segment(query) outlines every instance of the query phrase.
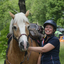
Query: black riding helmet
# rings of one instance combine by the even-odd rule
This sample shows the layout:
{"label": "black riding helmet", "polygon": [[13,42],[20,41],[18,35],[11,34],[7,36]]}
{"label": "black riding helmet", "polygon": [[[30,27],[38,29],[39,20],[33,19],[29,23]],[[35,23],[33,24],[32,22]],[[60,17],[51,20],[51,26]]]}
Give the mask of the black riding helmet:
{"label": "black riding helmet", "polygon": [[47,20],[43,25],[45,29],[45,26],[49,24],[53,26],[56,31],[57,26],[55,22],[52,20]]}

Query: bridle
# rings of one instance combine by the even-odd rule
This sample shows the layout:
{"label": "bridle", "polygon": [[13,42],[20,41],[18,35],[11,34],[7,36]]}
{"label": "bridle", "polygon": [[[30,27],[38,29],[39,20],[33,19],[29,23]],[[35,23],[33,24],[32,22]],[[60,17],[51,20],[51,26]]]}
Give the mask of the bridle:
{"label": "bridle", "polygon": [[14,36],[14,32],[13,34],[13,38],[18,42],[21,36],[23,35],[27,36],[28,39],[29,35],[28,36],[25,34],[21,34],[18,38],[18,39]]}
{"label": "bridle", "polygon": [[22,34],[18,37],[18,41],[22,35],[28,36],[26,34]]}
{"label": "bridle", "polygon": [[[27,36],[27,39],[29,39],[29,34],[28,36],[25,34],[21,34],[18,38],[18,39],[14,36],[14,32],[12,37],[18,42],[21,36],[23,35]],[[19,64],[22,64],[25,60],[26,54],[27,56],[27,51],[25,51],[24,60]],[[6,55],[8,63],[11,64],[8,60],[8,59],[7,55]],[[29,60],[29,57],[26,59]],[[31,52],[30,53],[31,55]],[[30,56],[30,55],[29,54],[29,56]]]}
{"label": "bridle", "polygon": [[[12,30],[13,34],[13,38],[18,42],[21,36],[23,35],[27,36],[28,39],[29,35],[28,36],[25,34],[21,34],[18,38],[18,39],[14,36],[14,32]],[[13,24],[12,25],[13,27]],[[12,29],[13,29],[13,28],[12,27]]]}

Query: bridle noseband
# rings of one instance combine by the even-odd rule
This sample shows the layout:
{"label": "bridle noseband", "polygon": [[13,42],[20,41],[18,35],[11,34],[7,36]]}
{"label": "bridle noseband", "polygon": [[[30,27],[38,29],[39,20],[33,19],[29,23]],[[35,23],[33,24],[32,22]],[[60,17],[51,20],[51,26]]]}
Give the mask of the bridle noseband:
{"label": "bridle noseband", "polygon": [[29,34],[28,36],[25,34],[21,34],[18,38],[18,40],[14,35],[13,33],[13,38],[18,42],[21,36],[23,35],[27,36],[27,40],[29,38]]}
{"label": "bridle noseband", "polygon": [[26,34],[22,34],[18,37],[18,41],[22,35],[28,36]]}

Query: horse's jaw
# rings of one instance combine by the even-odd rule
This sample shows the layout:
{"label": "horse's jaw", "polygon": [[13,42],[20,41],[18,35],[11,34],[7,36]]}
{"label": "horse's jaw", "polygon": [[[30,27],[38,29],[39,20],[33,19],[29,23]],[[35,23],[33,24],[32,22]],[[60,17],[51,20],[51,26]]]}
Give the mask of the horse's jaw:
{"label": "horse's jaw", "polygon": [[24,52],[28,50],[26,49],[27,50],[22,49],[19,50]]}
{"label": "horse's jaw", "polygon": [[29,49],[26,49],[28,48],[24,49],[20,47],[19,46],[21,52],[22,51],[27,51]]}
{"label": "horse's jaw", "polygon": [[27,48],[26,50],[22,49],[22,51],[27,51]]}

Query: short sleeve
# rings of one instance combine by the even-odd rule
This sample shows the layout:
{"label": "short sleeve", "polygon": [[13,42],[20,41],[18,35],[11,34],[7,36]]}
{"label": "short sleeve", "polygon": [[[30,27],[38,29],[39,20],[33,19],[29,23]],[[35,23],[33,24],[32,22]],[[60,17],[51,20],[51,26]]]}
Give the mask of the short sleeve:
{"label": "short sleeve", "polygon": [[60,41],[59,43],[59,39],[55,38],[53,38],[48,42],[51,44],[55,46],[55,47],[59,45]]}

